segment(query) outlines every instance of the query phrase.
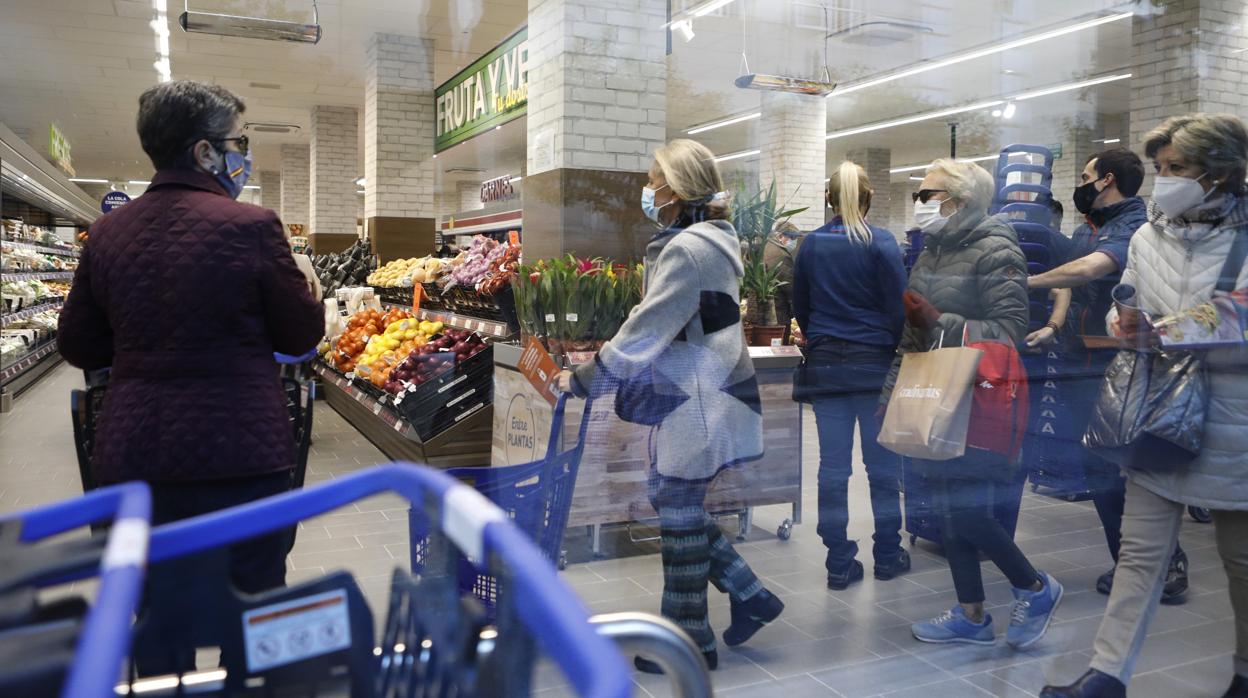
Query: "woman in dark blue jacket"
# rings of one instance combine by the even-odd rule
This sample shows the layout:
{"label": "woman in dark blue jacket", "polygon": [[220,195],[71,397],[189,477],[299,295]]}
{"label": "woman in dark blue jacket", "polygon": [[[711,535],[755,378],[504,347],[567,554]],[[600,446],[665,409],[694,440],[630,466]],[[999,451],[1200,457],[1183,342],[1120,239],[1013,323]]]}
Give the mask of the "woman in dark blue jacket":
{"label": "woman in dark blue jacket", "polygon": [[848,509],[848,481],[852,471],[854,427],[859,426],[875,524],[874,545],[874,577],[885,581],[910,570],[910,555],[901,547],[900,458],[878,445],[880,392],[895,356],[904,323],[902,296],[907,285],[900,248],[892,233],[865,223],[873,193],[864,169],[847,160],[828,182],[827,200],[838,216],[804,238],[795,259],[792,301],[797,322],[807,341],[811,393],[820,444],[820,467],[818,477],[818,532],[828,549],[826,561],[828,588],[840,590],[864,578],[864,567],[856,558],[858,543],[847,539]]}

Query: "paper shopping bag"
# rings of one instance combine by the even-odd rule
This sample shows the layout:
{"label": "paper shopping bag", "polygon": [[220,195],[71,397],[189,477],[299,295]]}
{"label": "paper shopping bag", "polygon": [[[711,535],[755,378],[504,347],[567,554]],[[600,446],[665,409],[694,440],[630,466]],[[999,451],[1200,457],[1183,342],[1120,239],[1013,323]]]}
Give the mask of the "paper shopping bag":
{"label": "paper shopping bag", "polygon": [[904,356],[878,439],[879,444],[900,455],[929,460],[946,460],[962,456],[965,452],[973,394],[972,388],[983,351],[975,349],[959,347],[909,353]]}

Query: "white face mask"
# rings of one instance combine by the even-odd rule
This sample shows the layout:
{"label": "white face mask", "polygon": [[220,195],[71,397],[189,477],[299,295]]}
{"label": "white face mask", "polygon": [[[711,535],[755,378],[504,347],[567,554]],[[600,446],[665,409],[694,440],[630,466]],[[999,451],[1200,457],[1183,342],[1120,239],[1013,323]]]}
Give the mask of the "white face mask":
{"label": "white face mask", "polygon": [[1205,173],[1196,179],[1174,176],[1159,176],[1155,178],[1154,189],[1152,198],[1163,214],[1170,218],[1176,218],[1196,207],[1203,203],[1214,190],[1206,193],[1198,180],[1205,178]]}
{"label": "white face mask", "polygon": [[916,225],[926,234],[938,232],[944,228],[950,218],[941,214],[942,201],[932,200],[926,203],[919,201],[914,202],[914,212]]}

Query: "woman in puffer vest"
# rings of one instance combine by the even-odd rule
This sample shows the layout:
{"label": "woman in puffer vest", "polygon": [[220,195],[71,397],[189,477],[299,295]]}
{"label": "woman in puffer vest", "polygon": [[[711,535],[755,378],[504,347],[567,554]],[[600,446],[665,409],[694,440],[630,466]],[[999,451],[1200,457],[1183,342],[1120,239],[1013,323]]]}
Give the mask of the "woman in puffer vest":
{"label": "woman in puffer vest", "polygon": [[[1183,512],[1190,505],[1213,510],[1217,544],[1229,581],[1229,591],[1236,624],[1235,677],[1225,697],[1248,696],[1248,348],[1245,344],[1207,351],[1205,357],[1209,388],[1202,450],[1195,460],[1181,466],[1145,471],[1128,469],[1120,561],[1106,611],[1095,642],[1091,669],[1072,686],[1045,688],[1042,695],[1050,698],[1123,697],[1159,600],[1171,551],[1177,539]],[[1145,152],[1158,171],[1146,222],[1132,238],[1122,282],[1135,288],[1139,308],[1154,319],[1206,304],[1212,298],[1237,237],[1248,234],[1248,192],[1244,187],[1248,158],[1248,132],[1239,118],[1229,115],[1193,114],[1169,119],[1145,136]],[[1153,335],[1146,317],[1139,325],[1126,326],[1112,309],[1108,319],[1111,331],[1120,336]],[[1236,290],[1248,287],[1248,266],[1240,259],[1230,262]]]}
{"label": "woman in puffer vest", "polygon": [[[560,389],[580,395],[620,386],[620,394],[645,395],[645,399],[616,401],[617,415],[629,421],[651,425],[649,495],[659,516],[664,580],[661,613],[684,629],[700,647],[711,670],[717,667],[716,640],[708,620],[707,581],[730,596],[732,621],[723,638],[727,645],[739,645],[780,614],[784,604],[764,587],[705,510],[704,501],[712,481],[721,470],[759,458],[763,451],[761,401],[741,322],[738,297],[743,270],[738,235],[728,220],[722,179],[710,150],[692,140],[675,140],[658,150],[641,198],[643,211],[659,228],[646,247],[643,299],[593,361],[560,376]],[[658,665],[639,657],[635,665],[643,672],[660,673]]]}
{"label": "woman in puffer vest", "polygon": [[[966,336],[969,341],[993,340],[1016,344],[1023,339],[1028,321],[1027,266],[1015,232],[1005,218],[986,215],[995,192],[993,176],[976,164],[943,159],[933,162],[914,197],[915,220],[925,234],[925,246],[913,269],[903,303],[907,320],[900,347],[901,353],[922,352],[938,346],[957,347]],[[941,523],[941,536],[959,602],[943,615],[912,625],[912,635],[922,642],[992,645],[996,638],[992,617],[984,611],[985,596],[979,557],[984,552],[1011,582],[1015,599],[1006,634],[1008,645],[1020,650],[1037,642],[1048,628],[1063,588],[1052,576],[1035,569],[994,514],[999,503],[1017,495],[1016,467],[1006,455],[968,447],[964,456],[944,461],[915,460],[914,467],[931,489],[933,511]],[[890,397],[902,362],[897,358],[884,389],[884,402]]]}

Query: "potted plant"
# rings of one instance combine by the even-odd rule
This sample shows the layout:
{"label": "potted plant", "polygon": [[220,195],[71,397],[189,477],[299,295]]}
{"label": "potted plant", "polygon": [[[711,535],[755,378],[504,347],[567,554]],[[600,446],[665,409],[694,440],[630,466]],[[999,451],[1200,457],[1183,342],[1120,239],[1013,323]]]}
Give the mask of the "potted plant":
{"label": "potted plant", "polygon": [[768,266],[764,261],[764,253],[768,238],[778,224],[807,210],[807,207],[786,209],[778,202],[774,180],[767,188],[751,192],[744,186],[739,187],[732,200],[731,216],[733,225],[742,241],[742,252],[745,271],[742,281],[742,296],[749,308],[744,320],[748,327],[747,338],[752,345],[770,345],[772,340],[783,336],[788,318],[780,319],[776,317],[774,301],[778,289],[788,283],[780,278],[779,266]]}

